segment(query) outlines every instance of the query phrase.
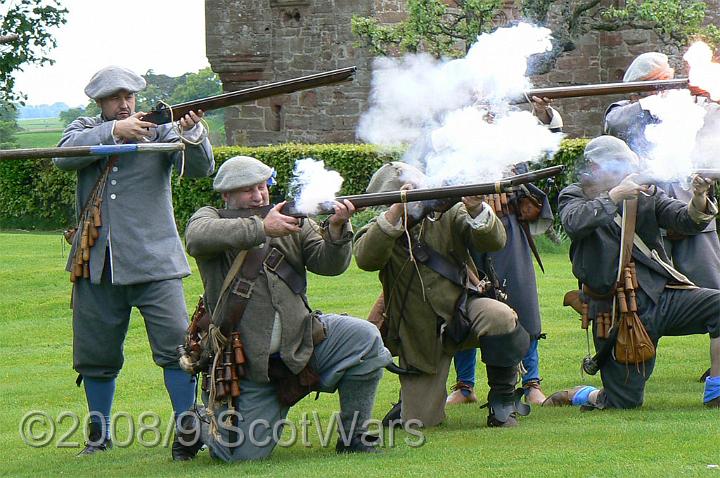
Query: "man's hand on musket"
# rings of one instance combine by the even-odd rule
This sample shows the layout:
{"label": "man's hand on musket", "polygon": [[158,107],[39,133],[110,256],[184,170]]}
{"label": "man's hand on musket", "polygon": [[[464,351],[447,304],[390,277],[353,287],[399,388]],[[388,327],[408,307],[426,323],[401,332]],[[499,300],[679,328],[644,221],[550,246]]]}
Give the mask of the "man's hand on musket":
{"label": "man's hand on musket", "polygon": [[[405,215],[405,203],[394,203],[388,210],[385,214],[385,217],[389,223],[393,225],[397,225],[403,219]],[[400,190],[410,190],[415,188],[413,184],[407,183],[402,186]]]}
{"label": "man's hand on musket", "polygon": [[202,110],[198,110],[197,113],[191,111],[179,120],[183,132],[188,131],[195,127],[200,122],[202,117],[204,116],[204,112]]}
{"label": "man's hand on musket", "polygon": [[553,100],[549,98],[545,97],[541,98],[536,96],[532,96],[531,100],[531,104],[533,109],[534,115],[544,124],[550,124],[552,120],[552,110],[550,109],[550,105]]}
{"label": "man's hand on musket", "polygon": [[138,112],[124,119],[115,121],[113,132],[114,137],[127,141],[145,141],[149,138],[153,137],[155,133],[154,130],[157,126],[156,124],[139,119],[147,113],[144,112]]}
{"label": "man's hand on musket", "polygon": [[699,211],[704,212],[707,208],[707,195],[709,190],[713,183],[712,179],[702,177],[702,176],[696,174],[692,176],[692,186],[693,196],[692,201],[695,208]]}
{"label": "man's hand on musket", "polygon": [[632,173],[624,178],[620,183],[609,191],[609,197],[616,205],[626,199],[636,199],[640,193],[650,194],[651,188],[648,186],[639,184],[635,181],[641,177],[638,173]]}
{"label": "man's hand on musket", "polygon": [[293,233],[300,232],[299,219],[282,214],[281,211],[282,207],[286,204],[285,200],[271,209],[265,217],[263,221],[263,225],[266,236],[271,237],[281,237],[289,235]]}
{"label": "man's hand on musket", "polygon": [[477,217],[481,213],[483,209],[483,196],[468,196],[462,198],[462,202],[463,202],[469,215],[473,218]]}
{"label": "man's hand on musket", "polygon": [[341,239],[344,226],[355,211],[354,205],[349,200],[344,200],[343,204],[335,200],[333,207],[334,207],[335,213],[328,218],[330,236],[334,240]]}

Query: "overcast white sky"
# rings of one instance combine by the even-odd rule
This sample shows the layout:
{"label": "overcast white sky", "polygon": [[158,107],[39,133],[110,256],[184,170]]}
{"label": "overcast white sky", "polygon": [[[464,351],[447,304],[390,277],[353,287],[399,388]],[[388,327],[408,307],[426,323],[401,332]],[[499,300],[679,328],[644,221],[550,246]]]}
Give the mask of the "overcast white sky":
{"label": "overcast white sky", "polygon": [[56,31],[58,46],[50,52],[50,56],[57,61],[54,65],[41,67],[27,66],[23,72],[17,74],[17,90],[28,95],[27,105],[51,104],[60,101],[72,106],[85,105],[88,100],[83,91],[86,84],[96,71],[111,64],[123,66],[142,74],[152,68],[154,72],[175,76],[188,72],[193,72],[208,66],[205,50],[205,29],[204,0],[61,0],[64,7],[68,9],[67,23]]}

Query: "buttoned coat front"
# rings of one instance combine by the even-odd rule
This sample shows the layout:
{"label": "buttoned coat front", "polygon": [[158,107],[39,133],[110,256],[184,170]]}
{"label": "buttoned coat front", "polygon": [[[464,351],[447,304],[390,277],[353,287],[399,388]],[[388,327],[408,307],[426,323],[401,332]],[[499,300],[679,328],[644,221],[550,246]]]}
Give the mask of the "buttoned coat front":
{"label": "buttoned coat front", "polygon": [[[128,285],[184,277],[191,273],[175,223],[172,204],[171,177],[172,168],[183,169],[184,176],[193,177],[209,176],[214,170],[213,152],[204,132],[200,145],[187,144],[182,168],[183,153],[131,153],[121,155],[110,172],[102,196],[101,215],[103,224],[99,229],[99,237],[91,250],[90,263],[90,279],[93,284],[100,284],[107,250],[110,258],[110,277],[113,285]],[[105,121],[100,117],[81,117],[71,123],[63,133],[59,146],[116,145],[112,132],[115,121]],[[98,178],[108,163],[110,157],[70,157],[52,159],[60,169],[77,171],[76,207],[79,212],[86,202]],[[159,125],[153,142],[181,142],[171,125]],[[69,271],[75,248],[80,238],[76,235],[68,265]]]}

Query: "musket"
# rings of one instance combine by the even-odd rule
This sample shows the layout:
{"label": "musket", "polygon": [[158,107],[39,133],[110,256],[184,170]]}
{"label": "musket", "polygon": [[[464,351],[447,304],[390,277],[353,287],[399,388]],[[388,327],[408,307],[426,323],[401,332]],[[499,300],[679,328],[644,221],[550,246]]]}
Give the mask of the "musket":
{"label": "musket", "polygon": [[157,124],[165,124],[181,118],[190,112],[201,110],[205,112],[233,105],[251,102],[260,99],[278,95],[291,93],[316,87],[340,83],[353,80],[357,68],[353,66],[282,81],[257,86],[182,103],[168,107],[165,103],[160,103],[152,110],[140,119]]}
{"label": "musket", "polygon": [[0,150],[0,160],[39,159],[43,158],[66,157],[104,156],[113,155],[119,155],[137,152],[171,152],[182,151],[186,148],[182,142],[176,143],[160,143],[108,145],[63,147],[49,148],[39,148]]}
{"label": "musket", "polygon": [[689,83],[688,79],[672,79],[666,80],[623,82],[568,86],[537,88],[526,90],[522,96],[512,99],[512,104],[520,104],[528,102],[534,96],[542,98],[556,99],[611,95],[626,95],[631,93],[650,92],[655,92],[674,89],[683,89],[688,88]]}
{"label": "musket", "polygon": [[715,180],[720,180],[720,168],[700,168],[702,169],[697,169],[692,173],[700,176],[704,178]]}
{"label": "musket", "polygon": [[713,180],[720,180],[720,169],[716,168],[698,168],[689,173],[686,178],[665,178],[649,173],[640,174],[634,181],[638,184],[642,184],[647,185],[659,183],[667,183],[689,181],[692,177],[696,175]]}
{"label": "musket", "polygon": [[[394,204],[426,201],[443,200],[443,204],[451,206],[463,197],[508,192],[520,185],[559,175],[564,172],[564,166],[559,165],[501,179],[495,182],[443,187],[405,190],[397,191],[341,196],[336,197],[336,201],[341,202],[348,199],[356,209],[374,206],[385,206]],[[255,215],[264,216],[273,206],[265,206],[260,208],[222,211],[223,217],[247,217]],[[283,207],[280,212],[285,215],[300,218],[307,217],[307,214],[298,210],[294,201],[288,201]],[[320,204],[315,214],[333,214],[334,210],[331,203]]]}

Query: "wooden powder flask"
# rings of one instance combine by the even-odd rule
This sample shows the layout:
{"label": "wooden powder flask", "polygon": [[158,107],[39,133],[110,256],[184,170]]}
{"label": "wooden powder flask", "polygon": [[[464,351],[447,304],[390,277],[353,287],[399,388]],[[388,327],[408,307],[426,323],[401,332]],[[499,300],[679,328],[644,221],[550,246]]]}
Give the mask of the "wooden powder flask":
{"label": "wooden powder flask", "polygon": [[583,302],[582,307],[581,319],[582,321],[582,329],[583,329],[587,330],[589,326],[589,315],[588,317],[589,309],[588,304]]}
{"label": "wooden powder flask", "polygon": [[223,399],[226,395],[226,390],[224,385],[223,376],[223,364],[218,362],[217,366],[216,366],[214,375],[215,379],[215,384],[216,396],[218,400]]}

